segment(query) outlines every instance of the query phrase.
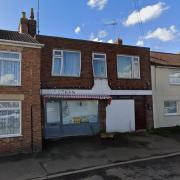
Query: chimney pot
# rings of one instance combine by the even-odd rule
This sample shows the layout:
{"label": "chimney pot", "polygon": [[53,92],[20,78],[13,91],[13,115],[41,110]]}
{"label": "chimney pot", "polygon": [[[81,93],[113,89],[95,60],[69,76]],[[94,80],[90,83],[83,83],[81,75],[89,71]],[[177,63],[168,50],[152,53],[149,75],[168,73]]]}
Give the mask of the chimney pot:
{"label": "chimney pot", "polygon": [[114,44],[121,45],[122,45],[122,39],[118,38],[117,38],[114,43]]}
{"label": "chimney pot", "polygon": [[25,19],[26,19],[26,12],[22,12],[22,18]]}
{"label": "chimney pot", "polygon": [[31,20],[34,20],[34,12],[33,8],[31,8],[31,12],[30,17]]}

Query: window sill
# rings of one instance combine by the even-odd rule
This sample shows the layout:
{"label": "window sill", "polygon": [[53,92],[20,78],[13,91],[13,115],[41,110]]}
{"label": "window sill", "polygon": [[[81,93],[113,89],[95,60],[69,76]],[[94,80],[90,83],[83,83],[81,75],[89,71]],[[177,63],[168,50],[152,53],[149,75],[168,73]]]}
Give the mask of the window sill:
{"label": "window sill", "polygon": [[176,86],[180,86],[180,83],[169,83],[169,85],[171,85],[174,86],[172,85]]}
{"label": "window sill", "polygon": [[167,114],[164,114],[164,116],[179,116],[180,114],[178,113],[171,113]]}
{"label": "window sill", "polygon": [[118,77],[118,80],[141,80],[141,78],[128,78]]}
{"label": "window sill", "polygon": [[69,75],[65,76],[55,75],[52,75],[52,77],[59,78],[80,78],[82,76],[72,76],[74,75],[70,76],[71,75],[67,76]]}
{"label": "window sill", "polygon": [[20,84],[16,85],[12,85],[0,84],[0,87],[19,87],[23,85]]}
{"label": "window sill", "polygon": [[24,136],[21,134],[15,134],[13,135],[0,135],[0,139],[11,138],[16,138]]}

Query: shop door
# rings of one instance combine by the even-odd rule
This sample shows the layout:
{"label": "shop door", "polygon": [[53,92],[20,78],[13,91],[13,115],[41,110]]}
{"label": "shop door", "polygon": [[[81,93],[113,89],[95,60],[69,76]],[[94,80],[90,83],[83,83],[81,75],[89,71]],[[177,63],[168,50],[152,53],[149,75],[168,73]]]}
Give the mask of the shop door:
{"label": "shop door", "polygon": [[110,105],[107,107],[106,118],[106,131],[109,132],[126,132],[135,131],[135,115],[134,104],[134,100],[112,100]]}

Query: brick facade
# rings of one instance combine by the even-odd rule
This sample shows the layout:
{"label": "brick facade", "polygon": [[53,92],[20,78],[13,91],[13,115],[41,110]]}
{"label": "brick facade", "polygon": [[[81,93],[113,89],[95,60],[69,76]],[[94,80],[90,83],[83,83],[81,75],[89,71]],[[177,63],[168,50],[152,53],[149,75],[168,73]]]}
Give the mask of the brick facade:
{"label": "brick facade", "polygon": [[[41,49],[30,48],[0,45],[0,51],[10,51],[21,52],[22,56],[21,69],[21,86],[14,87],[0,86],[0,95],[3,100],[22,100],[22,136],[18,137],[6,138],[0,138],[0,155],[9,154],[14,154],[20,152],[24,152],[41,151],[41,144],[42,139],[41,130],[41,120],[40,122],[41,117],[40,96],[40,59]],[[22,98],[18,97],[22,96]]]}
{"label": "brick facade", "polygon": [[[113,90],[151,90],[151,83],[150,60],[150,54],[149,48],[145,48],[132,46],[128,46],[120,44],[110,44],[79,40],[70,39],[38,35],[36,38],[40,43],[45,44],[44,48],[42,48],[41,67],[41,88],[44,89],[90,89],[94,86],[94,81],[92,65],[92,52],[102,53],[106,53],[107,69],[107,76],[109,87]],[[77,50],[81,52],[81,73],[80,77],[56,77],[51,75],[52,69],[52,59],[53,49]],[[152,127],[152,109],[147,109],[152,106],[152,96],[148,97],[142,95],[140,96],[113,96],[113,99],[134,99],[135,103],[135,109],[136,129],[143,129]],[[140,56],[140,71],[141,79],[118,79],[117,74],[117,65],[116,60],[118,54]],[[106,105],[103,101],[99,101],[99,112],[100,126],[102,131],[105,131],[106,127]]]}
{"label": "brick facade", "polygon": [[[107,75],[109,86],[113,89],[139,90],[137,89],[145,90],[151,90],[151,82],[149,48],[145,48],[132,46],[120,45],[115,44],[101,43],[86,41],[69,39],[52,37],[44,36],[39,36],[39,34],[36,38],[40,43],[45,44],[44,48],[42,49],[41,66],[41,87],[45,89],[52,88],[62,88],[89,89],[93,88],[94,80],[92,68],[92,52],[106,53],[107,65]],[[76,78],[68,77],[54,77],[51,75],[52,69],[52,55],[53,49],[59,49],[74,50],[81,51],[81,76]],[[140,63],[141,79],[117,79],[117,70],[116,59],[118,54],[134,55],[140,57]]]}

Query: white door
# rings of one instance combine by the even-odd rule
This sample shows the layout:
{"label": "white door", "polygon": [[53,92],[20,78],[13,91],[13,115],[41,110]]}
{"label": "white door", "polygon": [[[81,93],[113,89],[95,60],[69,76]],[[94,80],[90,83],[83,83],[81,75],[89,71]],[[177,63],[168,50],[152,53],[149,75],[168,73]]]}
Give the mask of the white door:
{"label": "white door", "polygon": [[112,100],[110,105],[108,107],[107,105],[106,114],[106,131],[109,132],[126,132],[135,131],[135,117],[134,104],[134,100]]}

